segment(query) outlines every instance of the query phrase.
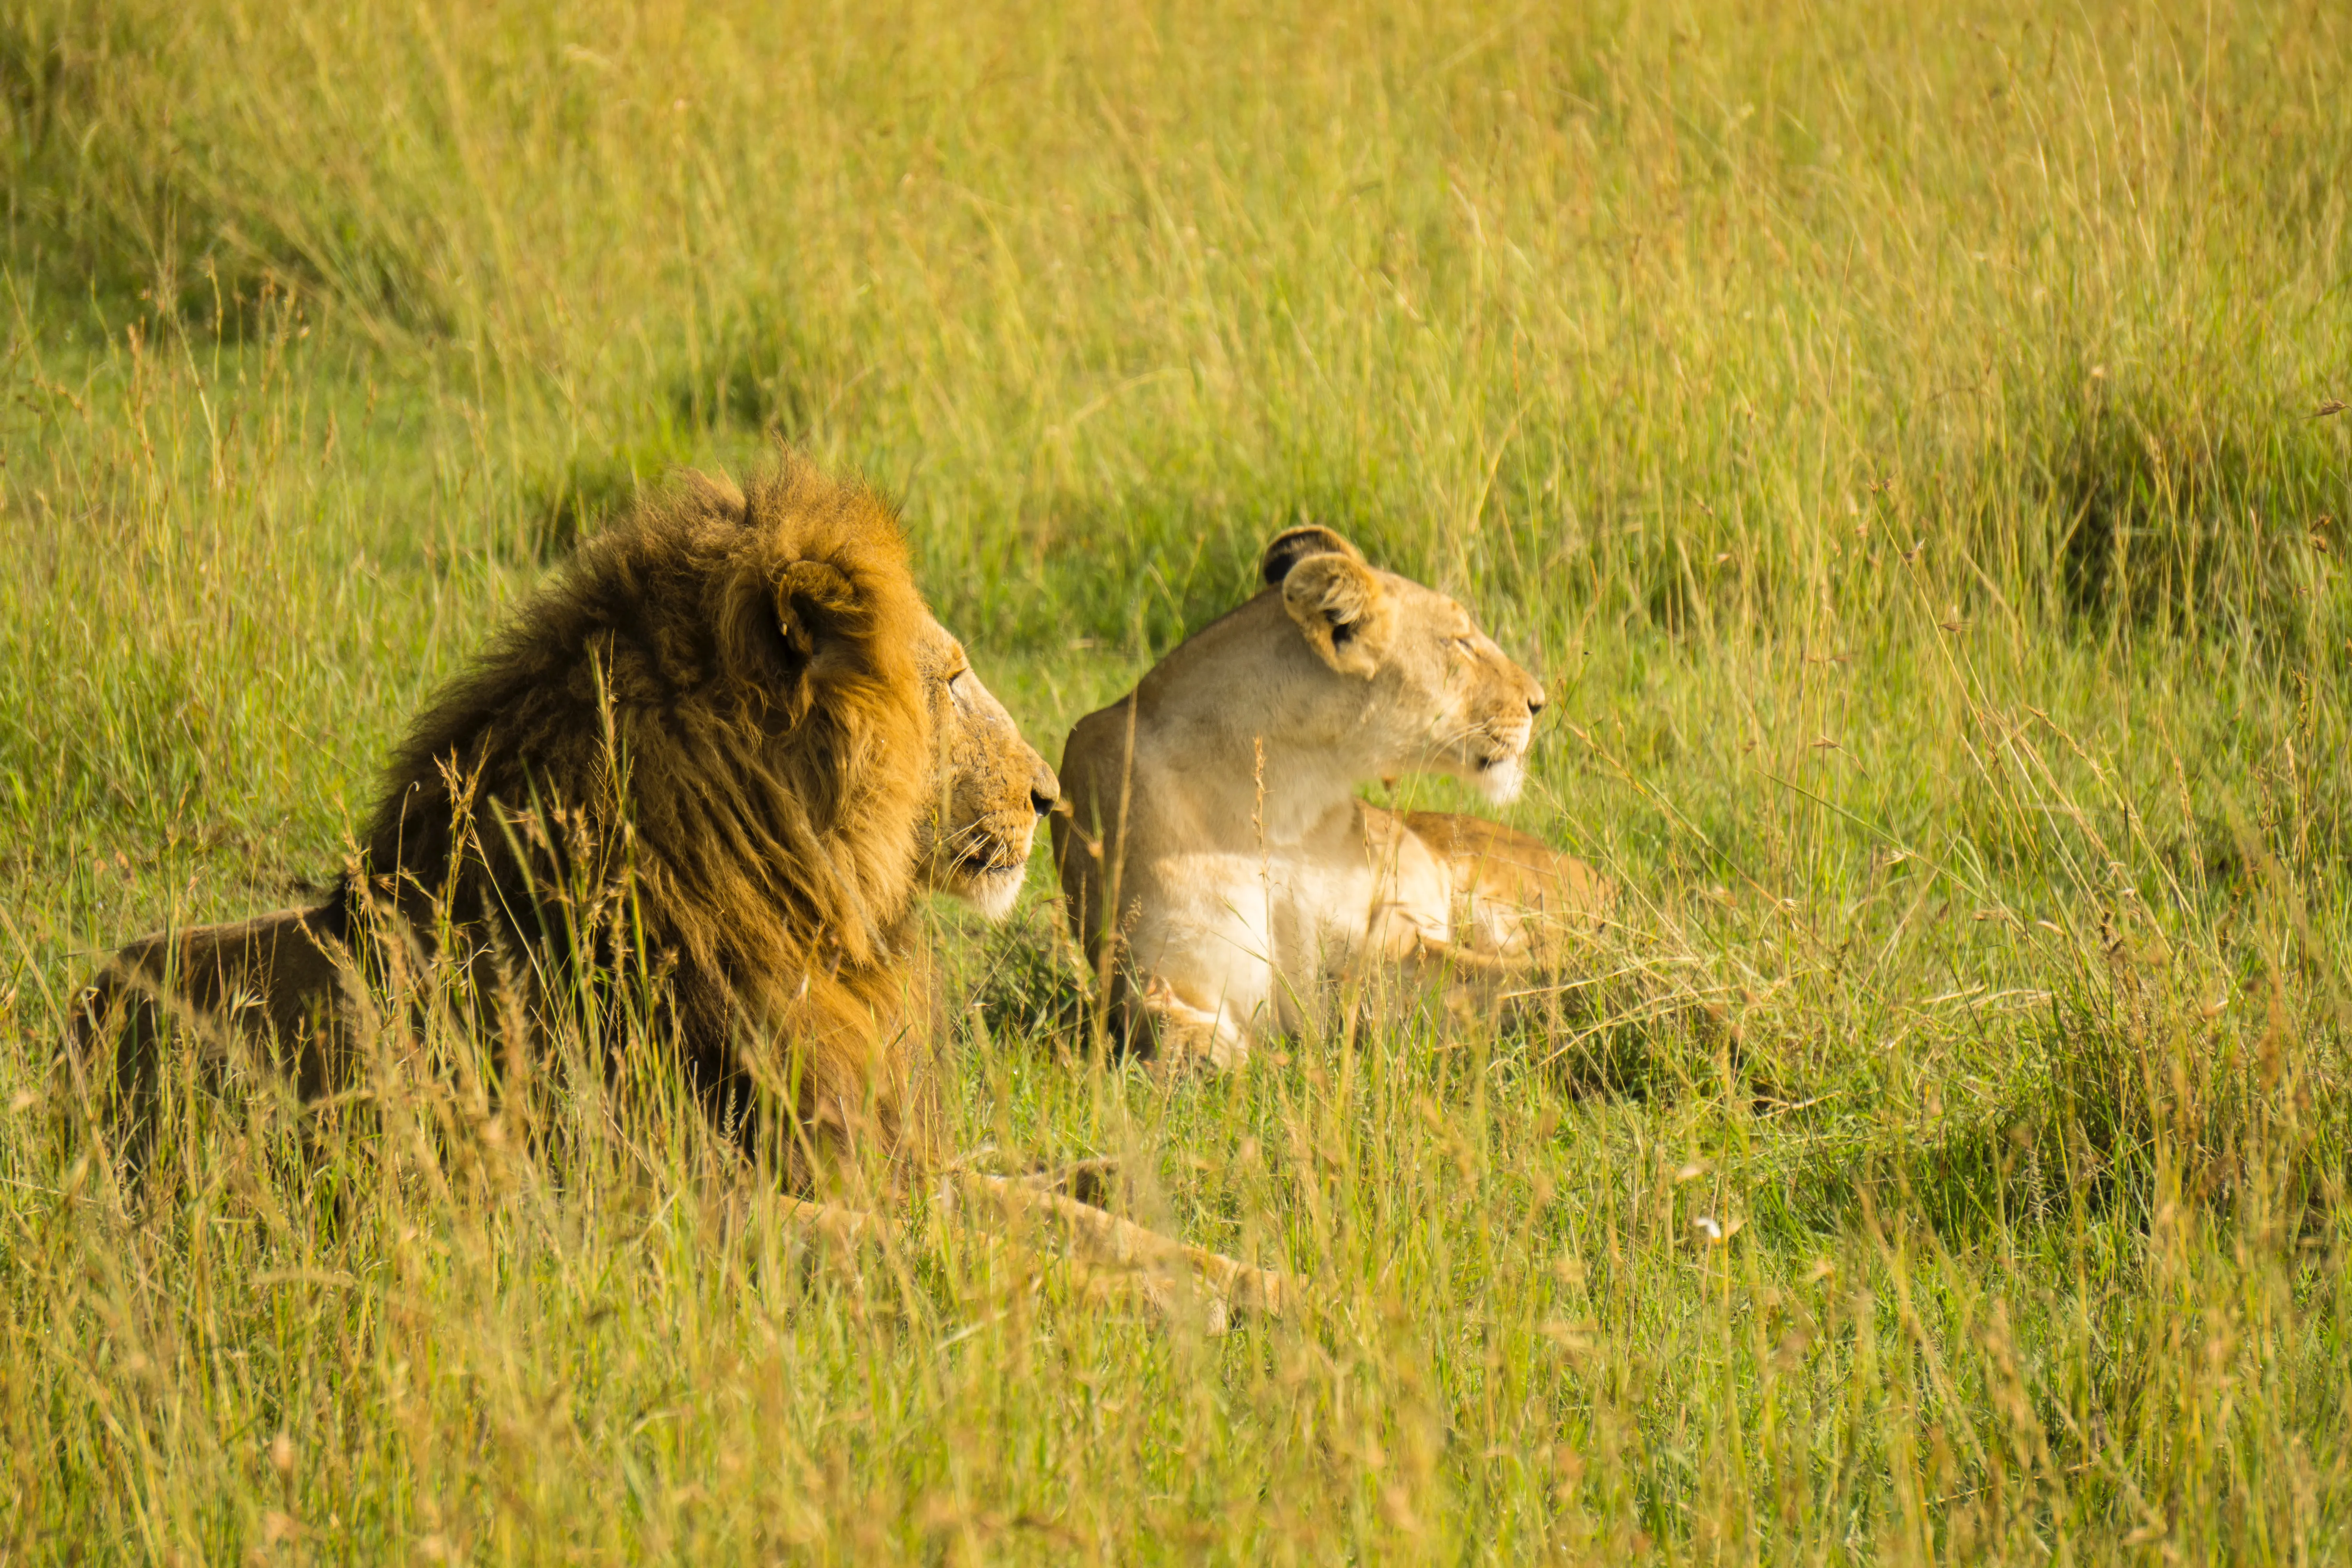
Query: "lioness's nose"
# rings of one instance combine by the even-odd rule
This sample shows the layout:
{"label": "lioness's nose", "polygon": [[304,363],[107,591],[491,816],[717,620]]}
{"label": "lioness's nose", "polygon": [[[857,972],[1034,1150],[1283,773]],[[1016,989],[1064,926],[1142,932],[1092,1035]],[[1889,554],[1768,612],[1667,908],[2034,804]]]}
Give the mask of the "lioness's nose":
{"label": "lioness's nose", "polygon": [[1546,705],[1547,699],[1541,685],[1533,686],[1526,701],[1531,719],[1539,714]]}
{"label": "lioness's nose", "polygon": [[1052,770],[1045,765],[1041,761],[1031,783],[1030,796],[1034,811],[1041,817],[1050,812],[1059,799],[1058,781]]}

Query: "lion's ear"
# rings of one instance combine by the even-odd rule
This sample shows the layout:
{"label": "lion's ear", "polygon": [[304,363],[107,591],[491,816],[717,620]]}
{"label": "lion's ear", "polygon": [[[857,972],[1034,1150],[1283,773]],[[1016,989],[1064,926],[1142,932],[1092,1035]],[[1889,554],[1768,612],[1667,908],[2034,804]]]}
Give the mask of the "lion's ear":
{"label": "lion's ear", "polygon": [[779,575],[777,595],[779,619],[789,630],[796,626],[814,637],[857,615],[858,598],[851,581],[836,567],[822,561],[802,560],[786,566]]}
{"label": "lion's ear", "polygon": [[826,563],[804,560],[792,563],[780,574],[775,599],[777,623],[784,644],[796,657],[800,675],[831,650],[857,637],[869,620],[854,584],[840,570]]}
{"label": "lion's ear", "polygon": [[772,702],[780,702],[795,720],[808,706],[810,679],[827,654],[859,636],[868,619],[853,583],[833,564],[804,560],[788,563],[760,584],[754,573],[739,574],[719,627],[721,657],[729,676]]}
{"label": "lion's ear", "polygon": [[1304,525],[1286,531],[1270,541],[1262,558],[1261,572],[1264,584],[1277,587],[1301,561],[1317,555],[1339,554],[1360,563],[1364,559],[1353,544],[1332,530],[1319,525]]}
{"label": "lion's ear", "polygon": [[1371,679],[1386,651],[1394,623],[1394,607],[1372,570],[1354,555],[1325,552],[1305,557],[1286,573],[1281,587],[1285,607],[1319,657],[1339,673]]}

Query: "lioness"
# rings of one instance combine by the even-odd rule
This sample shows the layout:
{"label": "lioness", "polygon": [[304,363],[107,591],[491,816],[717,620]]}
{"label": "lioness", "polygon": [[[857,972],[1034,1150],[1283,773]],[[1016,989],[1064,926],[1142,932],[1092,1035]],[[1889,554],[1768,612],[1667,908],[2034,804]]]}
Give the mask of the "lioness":
{"label": "lioness", "polygon": [[1491,973],[1539,952],[1548,922],[1591,915],[1608,900],[1609,886],[1587,867],[1513,829],[1465,816],[1384,811],[1355,798],[1358,785],[1412,770],[1460,775],[1497,804],[1517,796],[1544,689],[1444,595],[1368,564],[1354,545],[1327,528],[1307,526],[1276,535],[1262,557],[1264,592],[1179,645],[1125,698],[1079,721],[1067,741],[1059,772],[1074,814],[1052,822],[1055,854],[1072,929],[1110,991],[1118,1026],[1133,1043],[1229,1066],[1242,1060],[1261,1027],[1296,1028],[1321,981],[1371,961]]}

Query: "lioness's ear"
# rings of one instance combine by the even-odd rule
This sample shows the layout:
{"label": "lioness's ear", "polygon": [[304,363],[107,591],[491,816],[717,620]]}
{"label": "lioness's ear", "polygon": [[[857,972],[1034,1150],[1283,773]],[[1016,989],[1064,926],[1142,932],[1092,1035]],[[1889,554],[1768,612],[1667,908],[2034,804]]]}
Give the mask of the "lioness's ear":
{"label": "lioness's ear", "polygon": [[1269,542],[1262,560],[1262,580],[1268,586],[1280,585],[1297,563],[1316,555],[1339,554],[1360,563],[1363,558],[1353,544],[1330,529],[1318,525],[1304,525],[1283,531]]}
{"label": "lioness's ear", "polygon": [[1390,638],[1394,616],[1393,606],[1372,570],[1353,555],[1324,552],[1305,557],[1286,573],[1281,587],[1285,607],[1318,654],[1335,670],[1370,679],[1376,672]]}

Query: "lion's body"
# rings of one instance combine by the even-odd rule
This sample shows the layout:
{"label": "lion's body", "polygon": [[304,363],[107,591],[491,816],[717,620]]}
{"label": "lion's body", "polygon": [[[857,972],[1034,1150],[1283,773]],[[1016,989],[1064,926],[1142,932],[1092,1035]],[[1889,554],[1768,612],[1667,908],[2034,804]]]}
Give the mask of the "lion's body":
{"label": "lion's body", "polygon": [[1297,1028],[1324,980],[1372,966],[1444,963],[1470,967],[1528,944],[1528,921],[1563,898],[1583,910],[1602,893],[1598,878],[1525,836],[1487,823],[1449,831],[1445,817],[1402,818],[1356,799],[1358,785],[1409,770],[1456,773],[1500,801],[1517,794],[1541,689],[1442,594],[1371,567],[1339,536],[1310,528],[1278,536],[1266,552],[1266,590],[1172,650],[1127,698],[1081,720],[1067,741],[1060,771],[1075,817],[1054,822],[1056,856],[1073,931],[1108,982],[1127,1032],[1223,1065],[1241,1058],[1258,1030]]}
{"label": "lion's body", "polygon": [[81,1006],[90,1019],[109,1018],[115,1039],[114,1072],[126,1106],[152,1103],[166,1047],[175,1032],[190,1035],[211,1059],[226,1055],[232,1033],[260,1045],[306,1099],[325,1095],[344,1072],[351,1053],[345,1023],[357,975],[348,961],[341,904],[332,901],[319,907],[281,910],[241,921],[156,933],[125,945],[84,994]]}
{"label": "lion's body", "polygon": [[1009,903],[1038,813],[1054,799],[1054,777],[975,679],[916,591],[897,523],[880,500],[790,462],[747,490],[691,475],[679,497],[593,537],[418,720],[394,757],[354,868],[322,906],[131,943],[88,993],[86,1035],[118,1038],[115,1079],[128,1096],[151,1084],[171,1019],[267,1043],[306,1096],[333,1091],[354,1068],[349,1005],[363,976],[382,982],[394,943],[437,959],[476,999],[515,999],[542,1023],[581,994],[582,965],[611,967],[641,954],[685,1074],[708,1099],[740,1109],[761,1079],[791,1109],[793,1177],[850,1141],[885,1155],[923,1152],[918,1047],[929,1005],[908,957],[914,900],[927,886]]}

